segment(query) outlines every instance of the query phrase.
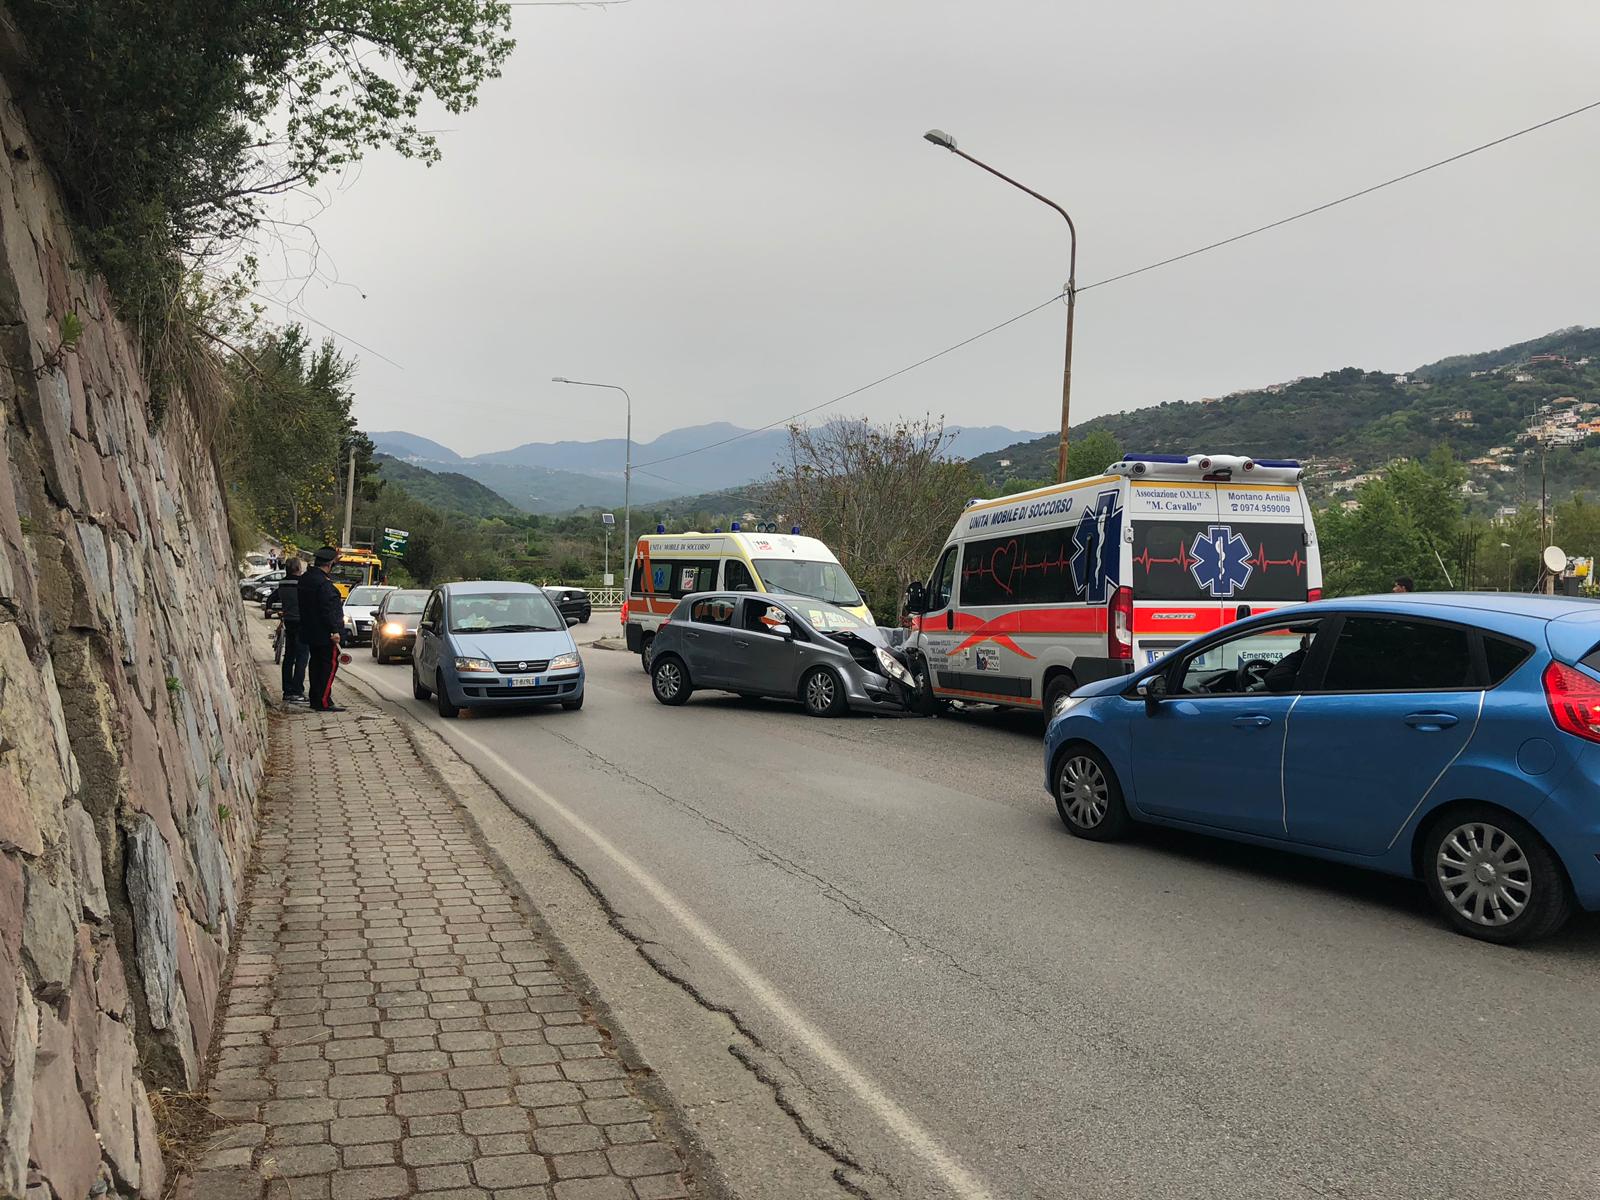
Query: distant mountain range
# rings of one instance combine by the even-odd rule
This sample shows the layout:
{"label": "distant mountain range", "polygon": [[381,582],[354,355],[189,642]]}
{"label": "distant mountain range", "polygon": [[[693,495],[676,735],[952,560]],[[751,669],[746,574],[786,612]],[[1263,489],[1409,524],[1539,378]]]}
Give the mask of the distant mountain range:
{"label": "distant mountain range", "polygon": [[[1548,475],[1552,496],[1600,487],[1600,428],[1585,428],[1600,404],[1600,329],[1573,327],[1496,350],[1454,356],[1398,374],[1349,368],[1211,399],[1167,402],[1092,419],[1073,428],[1074,437],[1102,428],[1110,432],[1127,453],[1217,453],[1300,459],[1308,464],[1307,480],[1312,490],[1329,496],[1358,476],[1377,470],[1399,457],[1422,457],[1442,443],[1466,464],[1481,508],[1526,499],[1528,462],[1532,462],[1532,501],[1538,500],[1537,442],[1549,444]],[[976,456],[972,464],[1002,493],[1034,481],[1054,479],[1058,439],[1052,434]]]}
{"label": "distant mountain range", "polygon": [[[369,433],[376,450],[402,463],[433,472],[453,472],[479,482],[525,511],[547,513],[621,504],[625,444],[623,439],[534,443],[468,457],[430,439],[402,430]],[[786,428],[752,432],[721,422],[673,430],[654,440],[634,443],[632,494],[635,505],[737,487],[767,476],[789,442]],[[998,426],[951,428],[950,452],[961,457],[974,457],[1035,435]]]}

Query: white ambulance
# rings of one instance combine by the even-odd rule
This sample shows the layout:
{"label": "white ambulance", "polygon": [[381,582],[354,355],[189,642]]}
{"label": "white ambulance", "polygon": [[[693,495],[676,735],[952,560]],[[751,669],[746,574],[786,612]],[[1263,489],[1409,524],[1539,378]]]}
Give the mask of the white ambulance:
{"label": "white ambulance", "polygon": [[1075,686],[1151,663],[1185,641],[1253,613],[1320,598],[1323,579],[1312,517],[1297,462],[1214,455],[1130,455],[1098,476],[992,500],[970,502],[959,518],[926,585],[914,582],[906,595],[913,626],[906,645],[926,708],[957,699],[1054,712]]}
{"label": "white ambulance", "polygon": [[857,587],[828,546],[816,538],[798,535],[798,527],[790,534],[741,530],[739,522],[733,522],[729,532],[667,534],[661,531],[639,537],[622,617],[628,649],[640,653],[646,672],[650,670],[650,648],[656,631],[685,594],[718,590],[780,593],[824,600],[869,621],[874,619]]}

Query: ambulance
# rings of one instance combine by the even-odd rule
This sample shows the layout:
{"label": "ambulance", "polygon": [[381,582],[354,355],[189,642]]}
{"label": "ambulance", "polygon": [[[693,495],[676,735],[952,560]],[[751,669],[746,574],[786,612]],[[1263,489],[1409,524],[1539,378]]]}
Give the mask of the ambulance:
{"label": "ambulance", "polygon": [[970,502],[960,516],[927,583],[912,583],[905,596],[912,627],[905,648],[918,678],[920,702],[929,711],[952,699],[1055,713],[1076,686],[1145,666],[1192,638],[1243,617],[1322,597],[1321,567],[1312,515],[1297,462],[1227,455],[1129,455],[1101,475],[992,500]]}
{"label": "ambulance", "polygon": [[646,672],[650,669],[651,645],[657,629],[686,594],[710,591],[745,591],[778,593],[824,600],[869,622],[874,620],[861,593],[831,550],[819,539],[799,535],[798,526],[789,534],[741,530],[740,522],[733,522],[729,532],[667,534],[662,531],[639,537],[622,616],[628,650],[639,652]]}

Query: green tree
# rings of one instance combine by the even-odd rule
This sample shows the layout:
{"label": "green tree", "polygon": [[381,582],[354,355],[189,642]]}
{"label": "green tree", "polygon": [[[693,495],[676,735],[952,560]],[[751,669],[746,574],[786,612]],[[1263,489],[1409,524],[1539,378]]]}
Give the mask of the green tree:
{"label": "green tree", "polygon": [[1422,590],[1466,586],[1463,574],[1470,561],[1466,533],[1465,504],[1459,487],[1464,473],[1446,449],[1440,446],[1424,462],[1404,461],[1393,463],[1384,478],[1368,482],[1354,493],[1359,507],[1349,512],[1339,505],[1326,508],[1316,518],[1325,589],[1330,596],[1389,591],[1396,577],[1410,576]]}
{"label": "green tree", "polygon": [[1068,454],[1068,479],[1084,479],[1103,473],[1107,466],[1122,459],[1124,452],[1112,431],[1101,428],[1079,436],[1069,441]]}

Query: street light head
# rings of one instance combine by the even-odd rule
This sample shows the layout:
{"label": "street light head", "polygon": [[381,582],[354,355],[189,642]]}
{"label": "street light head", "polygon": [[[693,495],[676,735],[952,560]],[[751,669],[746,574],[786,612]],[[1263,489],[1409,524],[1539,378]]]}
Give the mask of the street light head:
{"label": "street light head", "polygon": [[956,141],[950,134],[938,129],[933,129],[928,131],[922,136],[931,143],[951,151],[956,149]]}

